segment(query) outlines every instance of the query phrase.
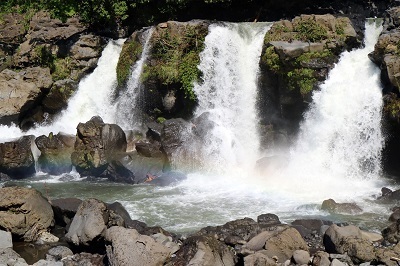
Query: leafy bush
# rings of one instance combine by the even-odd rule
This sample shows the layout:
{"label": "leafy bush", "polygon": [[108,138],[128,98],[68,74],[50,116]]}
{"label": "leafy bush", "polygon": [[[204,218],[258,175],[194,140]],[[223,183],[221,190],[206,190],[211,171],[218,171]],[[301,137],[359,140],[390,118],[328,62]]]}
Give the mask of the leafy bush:
{"label": "leafy bush", "polygon": [[297,25],[295,25],[294,29],[297,33],[297,39],[304,41],[318,42],[328,38],[328,33],[326,28],[316,22],[315,20],[311,19],[305,19],[307,20],[303,20],[299,21]]}
{"label": "leafy bush", "polygon": [[119,86],[121,86],[125,84],[128,79],[130,72],[131,67],[133,63],[137,60],[142,52],[142,45],[138,42],[134,40],[133,40],[126,42],[123,47],[120,55],[117,67],[117,81]]}
{"label": "leafy bush", "polygon": [[199,55],[204,47],[204,40],[207,32],[200,27],[190,26],[186,26],[182,33],[178,34],[173,34],[166,30],[162,32],[153,40],[152,57],[155,63],[151,65],[146,66],[142,78],[145,80],[152,78],[159,80],[164,86],[174,86],[178,89],[183,90],[185,97],[195,101],[195,95],[193,91],[193,84],[199,77],[201,73],[197,67],[200,60]]}

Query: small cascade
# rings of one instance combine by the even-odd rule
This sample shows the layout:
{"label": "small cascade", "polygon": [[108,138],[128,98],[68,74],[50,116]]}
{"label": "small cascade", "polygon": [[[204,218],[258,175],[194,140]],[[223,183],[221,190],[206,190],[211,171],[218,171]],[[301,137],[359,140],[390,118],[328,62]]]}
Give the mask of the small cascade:
{"label": "small cascade", "polygon": [[142,37],[144,41],[142,53],[140,59],[132,66],[131,70],[131,74],[128,80],[126,89],[118,98],[116,104],[116,121],[122,128],[126,129],[141,128],[142,120],[140,114],[138,114],[139,111],[136,105],[140,100],[140,96],[143,89],[140,79],[143,69],[145,63],[147,59],[151,46],[150,41],[154,28],[152,27],[143,32]]}
{"label": "small cascade", "polygon": [[205,167],[210,171],[217,171],[235,168],[250,169],[254,164],[258,156],[259,138],[257,131],[257,112],[256,108],[257,84],[257,78],[259,71],[259,60],[261,53],[264,36],[270,27],[271,23],[218,23],[210,26],[205,41],[205,49],[200,55],[200,63],[199,68],[203,74],[201,83],[195,85],[194,89],[199,103],[196,113],[197,117],[206,112],[209,113],[209,118],[215,126],[208,134],[207,142],[204,146],[204,155]]}
{"label": "small cascade", "polygon": [[288,167],[279,178],[266,177],[276,189],[284,190],[295,195],[314,200],[326,199],[328,195],[337,199],[354,199],[369,193],[375,189],[380,190],[373,184],[378,181],[381,171],[381,152],[384,142],[381,130],[382,96],[382,90],[380,82],[380,69],[369,60],[368,55],[372,51],[382,29],[373,23],[367,23],[365,34],[365,48],[343,53],[339,62],[330,73],[328,78],[319,91],[314,92],[312,105],[306,114],[296,143],[292,150]]}

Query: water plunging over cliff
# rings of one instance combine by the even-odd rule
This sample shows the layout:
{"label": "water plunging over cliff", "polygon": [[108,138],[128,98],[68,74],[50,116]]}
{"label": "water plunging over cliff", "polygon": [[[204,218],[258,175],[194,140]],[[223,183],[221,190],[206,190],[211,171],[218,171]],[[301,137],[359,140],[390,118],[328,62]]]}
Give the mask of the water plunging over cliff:
{"label": "water plunging over cliff", "polygon": [[151,47],[150,43],[150,39],[155,28],[151,27],[144,32],[142,37],[144,40],[142,54],[139,60],[132,66],[131,70],[131,74],[128,80],[127,84],[127,88],[121,94],[118,98],[116,102],[116,113],[115,115],[116,119],[116,123],[125,129],[131,129],[136,127],[140,127],[142,123],[142,119],[138,113],[139,109],[137,105],[140,100],[142,88],[140,77],[143,71],[143,68],[148,56]]}
{"label": "water plunging over cliff", "polygon": [[221,170],[225,171],[233,166],[248,168],[253,166],[258,155],[259,143],[259,137],[257,131],[257,112],[256,108],[257,88],[257,79],[259,72],[259,60],[261,53],[264,36],[266,32],[270,27],[271,23],[225,23],[211,25],[205,41],[205,49],[200,55],[201,62],[199,67],[203,75],[201,84],[196,84],[194,88],[199,104],[195,115],[200,115],[205,112],[210,112],[209,119],[216,125],[209,134],[205,148],[206,167],[210,170],[215,171]]}

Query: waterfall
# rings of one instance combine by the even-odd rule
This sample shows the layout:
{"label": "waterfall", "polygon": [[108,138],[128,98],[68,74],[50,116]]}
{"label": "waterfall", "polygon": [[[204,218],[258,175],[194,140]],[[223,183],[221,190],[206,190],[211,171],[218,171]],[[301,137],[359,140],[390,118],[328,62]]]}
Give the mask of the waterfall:
{"label": "waterfall", "polygon": [[209,170],[216,171],[220,170],[224,171],[235,166],[248,169],[254,164],[258,156],[259,138],[257,131],[257,112],[256,107],[257,85],[257,78],[259,71],[259,62],[265,33],[270,27],[271,23],[220,23],[210,25],[208,34],[205,39],[205,49],[200,55],[200,63],[199,68],[203,74],[201,83],[195,84],[194,89],[199,105],[196,111],[197,117],[205,112],[209,112],[209,118],[215,126],[208,135],[204,148],[205,165]]}
{"label": "waterfall", "polygon": [[320,200],[327,196],[345,199],[354,199],[373,190],[381,172],[381,152],[384,143],[381,130],[382,92],[380,81],[380,69],[369,60],[368,55],[372,51],[382,29],[373,23],[366,23],[365,40],[365,48],[342,53],[338,63],[330,73],[328,78],[318,91],[315,91],[312,97],[313,101],[301,124],[300,133],[298,139],[291,152],[289,164],[287,168],[279,179],[274,178],[271,182],[276,189],[285,190],[311,199]]}
{"label": "waterfall", "polygon": [[151,46],[150,41],[154,28],[152,27],[143,32],[141,37],[144,39],[143,50],[140,59],[132,66],[131,70],[131,74],[128,80],[126,89],[118,98],[116,104],[116,121],[122,128],[127,129],[131,129],[136,127],[140,127],[142,123],[138,108],[135,108],[139,100],[140,102],[140,97],[142,89],[142,85],[140,79],[141,73],[142,75],[144,65],[147,59]]}
{"label": "waterfall", "polygon": [[72,134],[76,134],[76,127],[79,122],[86,122],[93,116],[101,116],[105,122],[113,123],[115,120],[111,100],[116,84],[116,68],[120,52],[125,39],[121,39],[116,41],[111,40],[103,51],[95,70],[80,81],[78,88],[69,101],[67,109],[63,110],[55,120],[51,124],[37,127],[32,129],[27,132],[22,132],[17,126],[0,126],[0,133],[2,141],[30,134],[37,136],[42,135],[48,135],[50,131],[55,133],[62,132]]}

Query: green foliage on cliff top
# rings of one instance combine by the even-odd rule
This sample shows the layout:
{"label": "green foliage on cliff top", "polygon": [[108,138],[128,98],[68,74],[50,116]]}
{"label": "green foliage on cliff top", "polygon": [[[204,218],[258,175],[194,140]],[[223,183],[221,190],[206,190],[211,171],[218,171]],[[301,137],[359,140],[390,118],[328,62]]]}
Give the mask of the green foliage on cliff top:
{"label": "green foliage on cliff top", "polygon": [[125,84],[128,79],[130,72],[131,67],[133,64],[139,57],[142,52],[143,47],[142,46],[138,41],[134,40],[128,40],[124,45],[121,52],[118,63],[117,68],[117,78],[118,86],[121,86]]}
{"label": "green foliage on cliff top", "polygon": [[152,53],[153,64],[145,66],[142,78],[145,80],[150,79],[155,79],[160,81],[163,85],[172,86],[178,89],[183,90],[185,97],[195,101],[195,95],[193,91],[193,83],[199,78],[201,73],[197,67],[200,61],[199,55],[204,47],[204,40],[207,33],[205,28],[187,25],[180,34],[173,34],[167,29],[163,29],[158,36],[157,34],[153,41]]}
{"label": "green foliage on cliff top", "polygon": [[298,24],[294,26],[294,31],[297,32],[297,39],[304,41],[318,42],[324,40],[328,38],[328,33],[327,29],[323,26],[317,23],[315,20],[311,19],[307,19],[305,20],[300,20]]}

